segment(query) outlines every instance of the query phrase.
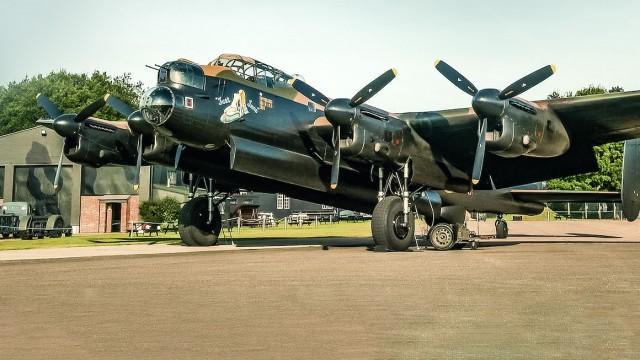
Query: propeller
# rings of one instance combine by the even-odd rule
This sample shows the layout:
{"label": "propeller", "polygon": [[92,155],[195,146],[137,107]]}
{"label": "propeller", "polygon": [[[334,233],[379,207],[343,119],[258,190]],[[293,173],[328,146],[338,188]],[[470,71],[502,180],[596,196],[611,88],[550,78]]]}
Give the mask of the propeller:
{"label": "propeller", "polygon": [[485,154],[486,136],[487,124],[487,120],[485,117],[482,121],[478,134],[479,139],[478,142],[475,155],[473,168],[472,173],[472,182],[474,185],[478,184],[481,178],[481,174],[483,166],[484,158]]}
{"label": "propeller", "polygon": [[106,104],[114,109],[119,113],[126,118],[130,129],[138,135],[137,144],[136,168],[133,186],[133,190],[138,190],[139,186],[140,171],[142,162],[142,158],[144,150],[143,138],[143,134],[150,130],[153,131],[153,128],[149,129],[150,125],[144,121],[139,110],[136,110],[132,107],[120,99],[110,94],[105,95]]}
{"label": "propeller", "polygon": [[141,133],[138,137],[137,152],[136,166],[136,170],[133,184],[133,188],[134,190],[138,190],[140,182],[139,181],[141,165],[142,161],[143,147],[143,137]]}
{"label": "propeller", "polygon": [[56,171],[54,182],[54,191],[58,192],[60,189],[59,183],[67,137],[77,136],[82,122],[96,113],[99,109],[105,105],[106,100],[106,96],[95,101],[84,108],[78,114],[65,114],[52,102],[44,95],[39,93],[36,97],[37,102],[47,113],[51,118],[51,120],[38,120],[37,123],[53,128],[56,132],[64,138],[64,142]]}
{"label": "propeller", "polygon": [[43,108],[52,119],[54,119],[61,115],[62,115],[62,113],[57,106],[53,103],[45,96],[40,93],[36,95],[36,100],[39,105]]}
{"label": "propeller", "polygon": [[521,94],[539,84],[551,76],[556,72],[556,65],[551,65],[545,66],[514,82],[501,91],[494,89],[484,89],[478,90],[473,83],[447,63],[441,60],[437,60],[434,65],[437,70],[447,79],[458,88],[473,97],[472,102],[472,106],[475,112],[478,116],[479,124],[478,139],[472,172],[472,183],[476,184],[480,181],[484,160],[488,120],[497,120],[503,112],[506,105],[505,101]]}
{"label": "propeller", "polygon": [[108,93],[105,98],[106,98],[106,104],[117,111],[119,113],[126,118],[127,118],[135,111],[134,108],[118,98]]}
{"label": "propeller", "polygon": [[341,128],[340,126],[337,126],[334,131],[333,137],[334,151],[333,163],[331,171],[330,185],[332,189],[336,189],[337,187],[339,175],[339,166],[341,159],[341,150],[339,145]]}
{"label": "propeller", "polygon": [[82,122],[94,114],[103,107],[106,103],[106,99],[108,95],[95,101],[84,108],[75,116],[73,120],[77,123],[81,123]]}
{"label": "propeller", "polygon": [[336,189],[338,184],[340,163],[341,162],[340,143],[341,126],[349,126],[359,115],[359,107],[369,100],[392,81],[397,76],[397,69],[389,69],[368,84],[360,90],[350,99],[342,98],[330,99],[320,92],[300,79],[294,79],[291,83],[292,87],[300,93],[312,101],[320,105],[325,107],[324,111],[327,119],[334,127],[334,131],[332,141],[332,145],[334,149],[334,158],[331,171],[331,181],[330,185],[332,189]]}

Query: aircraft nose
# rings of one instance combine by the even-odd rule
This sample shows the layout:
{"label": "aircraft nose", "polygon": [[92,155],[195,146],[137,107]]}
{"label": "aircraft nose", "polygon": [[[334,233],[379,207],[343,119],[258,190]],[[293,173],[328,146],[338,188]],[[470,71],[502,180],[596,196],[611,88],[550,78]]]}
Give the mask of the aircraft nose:
{"label": "aircraft nose", "polygon": [[140,107],[143,118],[149,123],[155,126],[161,125],[167,121],[171,115],[175,106],[175,97],[172,91],[168,87],[161,86],[150,89],[143,94],[140,103]]}

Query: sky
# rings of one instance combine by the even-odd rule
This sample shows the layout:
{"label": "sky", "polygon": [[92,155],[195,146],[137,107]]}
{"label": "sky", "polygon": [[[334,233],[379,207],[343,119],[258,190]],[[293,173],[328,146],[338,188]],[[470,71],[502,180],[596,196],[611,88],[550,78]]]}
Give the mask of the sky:
{"label": "sky", "polygon": [[83,0],[0,0],[0,85],[60,69],[76,72],[91,72],[97,69],[115,76],[127,72],[150,88],[155,84],[155,71],[144,67],[183,57],[204,65],[222,53],[236,53],[253,57],[291,74],[301,73],[308,83],[330,97],[350,97],[370,81],[392,66],[398,69],[398,77],[368,103],[393,112],[437,110],[470,106],[471,98],[444,79],[433,67],[435,59],[443,59],[461,72],[479,88],[493,87],[500,89],[546,64],[557,64],[558,73],[522,96],[531,100],[543,99],[554,90],[562,92],[590,85],[621,86],[627,90],[640,90],[640,27],[635,19],[640,13],[640,2],[627,0],[535,1],[401,1],[355,1],[203,0],[105,1]]}

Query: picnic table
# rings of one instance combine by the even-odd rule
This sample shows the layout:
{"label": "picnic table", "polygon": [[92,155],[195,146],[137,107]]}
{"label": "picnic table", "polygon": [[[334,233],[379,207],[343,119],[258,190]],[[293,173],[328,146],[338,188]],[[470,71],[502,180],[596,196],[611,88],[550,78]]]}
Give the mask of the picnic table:
{"label": "picnic table", "polygon": [[132,222],[131,227],[129,233],[129,238],[135,234],[137,236],[141,234],[144,236],[144,234],[149,234],[150,237],[154,232],[157,237],[161,229],[161,223],[140,221],[136,222]]}

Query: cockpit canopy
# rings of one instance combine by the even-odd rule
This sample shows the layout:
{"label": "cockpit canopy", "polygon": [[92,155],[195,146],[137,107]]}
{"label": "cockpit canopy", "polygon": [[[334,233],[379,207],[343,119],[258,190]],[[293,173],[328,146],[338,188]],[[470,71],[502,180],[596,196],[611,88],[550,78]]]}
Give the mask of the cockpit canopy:
{"label": "cockpit canopy", "polygon": [[233,54],[223,54],[208,64],[212,66],[221,66],[229,68],[238,76],[248,81],[254,82],[270,88],[283,88],[290,87],[288,81],[294,78],[300,78],[299,74],[292,76],[287,74],[282,71],[271,66],[251,58]]}

